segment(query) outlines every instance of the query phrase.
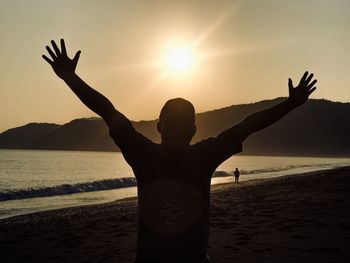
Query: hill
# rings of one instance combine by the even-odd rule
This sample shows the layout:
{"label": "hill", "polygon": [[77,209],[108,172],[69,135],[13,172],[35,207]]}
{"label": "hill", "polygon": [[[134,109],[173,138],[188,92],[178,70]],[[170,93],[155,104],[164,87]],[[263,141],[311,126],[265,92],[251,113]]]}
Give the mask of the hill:
{"label": "hill", "polygon": [[43,137],[51,133],[62,126],[57,124],[43,123],[30,123],[23,126],[10,129],[0,134],[0,148],[11,149],[31,149],[35,143]]}

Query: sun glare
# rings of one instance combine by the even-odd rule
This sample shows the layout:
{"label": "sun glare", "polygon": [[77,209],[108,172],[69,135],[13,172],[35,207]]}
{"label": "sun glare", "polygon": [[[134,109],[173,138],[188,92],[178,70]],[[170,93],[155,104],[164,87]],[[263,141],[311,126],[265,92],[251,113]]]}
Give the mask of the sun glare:
{"label": "sun glare", "polygon": [[171,72],[183,72],[188,70],[193,66],[194,60],[194,53],[190,48],[182,47],[173,47],[166,52],[164,61],[166,69]]}
{"label": "sun glare", "polygon": [[174,48],[170,50],[169,51],[166,56],[166,60],[165,61],[167,68],[173,71],[180,71],[185,70],[189,68],[193,61],[193,56],[192,52],[188,49],[179,47],[180,48]]}

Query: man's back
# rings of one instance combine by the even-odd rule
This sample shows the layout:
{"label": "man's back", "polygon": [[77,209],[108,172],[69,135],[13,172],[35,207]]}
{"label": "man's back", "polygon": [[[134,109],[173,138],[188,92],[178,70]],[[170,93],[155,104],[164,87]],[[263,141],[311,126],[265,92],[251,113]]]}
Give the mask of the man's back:
{"label": "man's back", "polygon": [[206,251],[208,239],[209,221],[209,208],[210,176],[212,171],[201,167],[200,155],[196,154],[195,146],[189,147],[187,151],[177,156],[167,152],[161,145],[155,145],[150,148],[145,157],[146,159],[144,166],[134,170],[138,183],[139,221],[139,229],[137,245],[137,257],[146,258],[156,258],[158,257],[168,259],[174,256],[180,256],[187,257],[195,255],[199,257],[206,255]]}

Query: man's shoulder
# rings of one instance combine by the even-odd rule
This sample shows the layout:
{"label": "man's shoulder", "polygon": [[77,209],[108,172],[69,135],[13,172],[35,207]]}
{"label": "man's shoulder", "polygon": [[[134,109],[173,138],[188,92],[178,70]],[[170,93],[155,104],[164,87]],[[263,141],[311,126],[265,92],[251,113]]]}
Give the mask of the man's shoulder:
{"label": "man's shoulder", "polygon": [[208,138],[200,140],[193,144],[191,146],[195,148],[199,147],[199,148],[204,146],[209,145],[213,143],[215,138],[213,137],[208,137]]}

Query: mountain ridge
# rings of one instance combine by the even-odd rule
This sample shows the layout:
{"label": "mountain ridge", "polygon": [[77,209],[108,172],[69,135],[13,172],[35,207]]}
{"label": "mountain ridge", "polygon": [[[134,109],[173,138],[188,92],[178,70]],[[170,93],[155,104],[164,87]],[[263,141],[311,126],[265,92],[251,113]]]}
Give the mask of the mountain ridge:
{"label": "mountain ridge", "polygon": [[[303,106],[297,108],[278,122],[265,129],[250,136],[243,144],[243,153],[254,155],[282,155],[305,156],[350,156],[350,123],[346,121],[350,119],[350,103],[334,102],[323,99],[310,99]],[[119,151],[109,136],[108,129],[102,119],[93,117],[87,118],[75,119],[63,125],[44,123],[31,123],[23,126],[10,129],[0,134],[0,149],[74,150],[105,151]],[[239,122],[252,113],[268,108],[287,98],[280,97],[270,100],[265,100],[248,104],[233,105],[196,114],[197,132],[191,143],[217,135],[222,131],[232,125]],[[144,121],[131,121],[136,129],[154,141],[160,143],[160,137],[156,129],[156,120]]]}

